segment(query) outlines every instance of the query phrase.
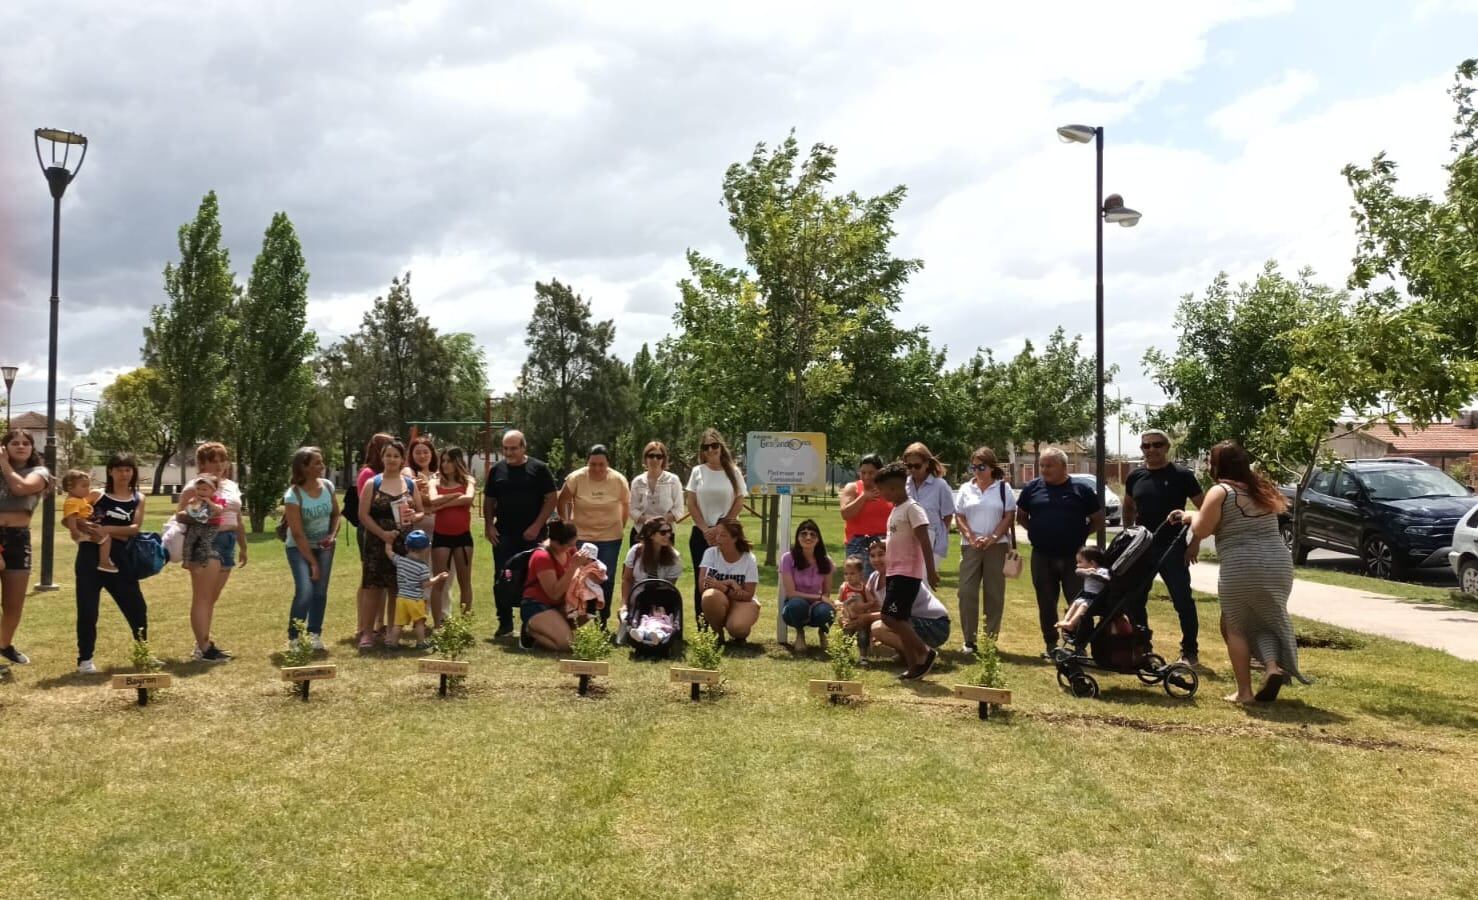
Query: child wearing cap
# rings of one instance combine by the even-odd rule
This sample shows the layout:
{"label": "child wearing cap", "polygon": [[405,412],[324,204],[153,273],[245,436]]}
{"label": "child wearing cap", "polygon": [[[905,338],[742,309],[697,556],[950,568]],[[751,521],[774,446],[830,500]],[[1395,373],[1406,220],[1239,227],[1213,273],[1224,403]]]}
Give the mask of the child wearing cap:
{"label": "child wearing cap", "polygon": [[397,594],[393,627],[387,628],[386,647],[399,646],[401,627],[413,626],[418,650],[426,649],[426,621],[428,614],[426,598],[431,590],[448,579],[450,572],[443,572],[433,577],[431,573],[431,540],[424,530],[416,529],[407,534],[405,540],[406,554],[396,553],[388,543],[384,549],[397,572]]}

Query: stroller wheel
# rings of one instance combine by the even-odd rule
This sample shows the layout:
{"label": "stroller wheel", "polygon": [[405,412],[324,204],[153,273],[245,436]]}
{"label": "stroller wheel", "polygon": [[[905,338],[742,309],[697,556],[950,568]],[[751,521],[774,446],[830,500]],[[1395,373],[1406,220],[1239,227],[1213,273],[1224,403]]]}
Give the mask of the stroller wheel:
{"label": "stroller wheel", "polygon": [[1098,696],[1099,688],[1097,681],[1089,675],[1080,672],[1073,675],[1070,680],[1070,686],[1073,696],[1080,698],[1093,698]]}
{"label": "stroller wheel", "polygon": [[1138,669],[1137,676],[1142,683],[1148,685],[1154,685],[1162,681],[1167,663],[1165,659],[1157,654],[1151,653],[1144,657]]}
{"label": "stroller wheel", "polygon": [[1188,699],[1194,696],[1199,686],[1199,675],[1194,669],[1184,664],[1178,663],[1169,667],[1164,676],[1162,684],[1165,691],[1170,697],[1180,699]]}
{"label": "stroller wheel", "polygon": [[1070,686],[1070,677],[1067,672],[1059,668],[1057,671],[1057,679],[1060,687],[1067,690]]}

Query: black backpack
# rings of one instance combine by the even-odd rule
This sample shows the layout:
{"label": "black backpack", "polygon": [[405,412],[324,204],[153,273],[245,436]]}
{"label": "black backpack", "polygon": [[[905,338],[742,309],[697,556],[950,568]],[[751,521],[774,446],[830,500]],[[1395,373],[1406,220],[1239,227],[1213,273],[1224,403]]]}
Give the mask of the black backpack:
{"label": "black backpack", "polygon": [[497,571],[494,587],[495,597],[504,604],[505,608],[509,606],[516,608],[521,602],[526,585],[530,560],[537,547],[514,555]]}
{"label": "black backpack", "polygon": [[352,481],[346,487],[343,501],[341,505],[341,514],[346,521],[356,528],[360,527],[359,514],[359,493]]}

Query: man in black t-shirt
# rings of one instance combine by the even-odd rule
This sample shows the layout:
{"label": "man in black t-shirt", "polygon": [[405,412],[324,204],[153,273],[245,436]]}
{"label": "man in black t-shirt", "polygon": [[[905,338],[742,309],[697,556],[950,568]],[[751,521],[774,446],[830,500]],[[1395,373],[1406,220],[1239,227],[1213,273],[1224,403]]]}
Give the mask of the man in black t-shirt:
{"label": "man in black t-shirt", "polygon": [[[1205,493],[1193,472],[1169,460],[1170,440],[1164,432],[1150,429],[1141,436],[1141,449],[1144,455],[1144,465],[1132,471],[1126,479],[1123,503],[1123,521],[1126,528],[1137,524],[1153,531],[1163,524],[1171,512],[1184,509],[1188,501],[1199,509]],[[1198,665],[1198,617],[1189,577],[1189,564],[1199,552],[1199,542],[1192,542],[1185,554],[1173,553],[1165,561],[1159,571],[1179,618],[1182,633],[1181,661],[1193,666]],[[1128,598],[1127,612],[1134,623],[1147,626],[1147,605],[1151,580],[1141,592]]]}
{"label": "man in black t-shirt", "polygon": [[1061,619],[1058,597],[1063,596],[1069,605],[1083,588],[1076,571],[1075,555],[1103,521],[1104,513],[1094,488],[1068,476],[1066,455],[1058,448],[1049,448],[1040,454],[1038,465],[1041,475],[1023,488],[1017,502],[1017,521],[1026,529],[1031,547],[1031,575],[1039,610],[1039,624],[1046,651],[1043,655],[1049,658],[1059,639],[1056,623]]}
{"label": "man in black t-shirt", "polygon": [[[555,508],[558,491],[552,473],[547,464],[528,455],[526,439],[520,431],[510,430],[502,438],[502,459],[491,468],[484,486],[485,535],[493,546],[494,560],[494,584],[508,559],[537,546],[542,537],[546,523]],[[497,638],[513,632],[513,611],[521,598],[498,596],[495,588],[495,602],[498,620]]]}

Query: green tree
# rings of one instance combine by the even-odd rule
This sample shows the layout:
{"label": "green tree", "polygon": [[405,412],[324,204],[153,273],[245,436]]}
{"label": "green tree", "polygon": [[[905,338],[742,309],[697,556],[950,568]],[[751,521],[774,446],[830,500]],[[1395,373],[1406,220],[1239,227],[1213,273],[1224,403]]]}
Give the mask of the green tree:
{"label": "green tree", "polygon": [[614,444],[630,411],[630,372],[623,362],[608,353],[616,335],[613,321],[593,321],[589,302],[557,279],[535,284],[536,301],[524,341],[530,350],[520,372],[519,417],[533,446],[546,454],[555,439],[574,460],[594,443]]}
{"label": "green tree", "polygon": [[[1030,340],[1004,370],[1006,393],[1016,411],[1015,433],[1025,442],[1030,442],[1038,459],[1044,445],[1083,438],[1096,431],[1096,361],[1080,353],[1081,335],[1068,339],[1063,328],[1058,326],[1039,355]],[[1105,415],[1115,415],[1120,405],[1115,398],[1107,398]],[[1105,384],[1111,383],[1117,372],[1117,366],[1105,370]]]}
{"label": "green tree", "polygon": [[1175,319],[1179,335],[1173,357],[1155,348],[1144,354],[1145,368],[1169,400],[1149,418],[1153,425],[1179,435],[1178,450],[1188,455],[1199,455],[1224,438],[1246,442],[1260,424],[1264,411],[1277,402],[1277,383],[1293,367],[1290,333],[1343,302],[1342,294],[1313,280],[1313,273],[1305,268],[1295,279],[1286,278],[1270,260],[1255,280],[1231,287],[1225,273],[1218,274],[1201,298],[1189,293],[1182,298]]}
{"label": "green tree", "polygon": [[254,532],[261,532],[268,512],[274,509],[288,478],[292,453],[305,437],[313,374],[308,361],[315,347],[315,338],[307,332],[307,294],[309,275],[295,230],[286,214],[278,211],[268,227],[245,292],[237,306],[239,336],[233,356],[238,389],[235,399],[235,434],[246,503]]}
{"label": "green tree", "polygon": [[682,475],[696,454],[696,448],[691,446],[693,437],[688,428],[674,389],[674,372],[662,345],[655,353],[644,343],[631,362],[630,410],[626,427],[618,438],[616,450],[622,470],[633,476],[644,469],[645,462],[641,455],[646,444],[653,440],[660,440],[668,447],[670,468]]}
{"label": "green tree", "polygon": [[[409,273],[393,279],[388,294],[376,298],[357,331],[333,345],[316,361],[321,389],[339,392],[325,404],[342,403],[345,396],[356,396],[356,408],[346,414],[348,442],[358,448],[377,430],[405,436],[412,421],[472,421],[481,417],[486,389],[485,356],[469,334],[439,334],[414,304]],[[316,428],[324,429],[332,418],[319,403]],[[432,430],[441,441],[449,440],[459,433],[444,428],[445,434]],[[323,380],[331,374],[332,384]]]}
{"label": "green tree", "polygon": [[1381,278],[1401,281],[1407,294],[1420,302],[1423,317],[1435,324],[1445,349],[1468,360],[1478,353],[1478,238],[1478,108],[1474,102],[1478,71],[1478,59],[1468,59],[1459,65],[1450,94],[1458,108],[1450,147],[1456,156],[1446,166],[1449,178],[1443,199],[1398,193],[1397,163],[1380,153],[1365,167],[1349,165],[1343,171],[1353,191],[1358,244],[1350,284],[1356,288],[1369,288]]}
{"label": "green tree", "polygon": [[[679,368],[679,393],[686,401],[694,428],[713,424],[738,439],[741,427],[831,431],[859,376],[859,368],[888,366],[906,334],[891,323],[908,278],[922,266],[921,261],[894,257],[889,246],[895,234],[892,222],[907,191],[902,185],[876,197],[832,193],[837,149],[816,143],[803,158],[793,132],[774,150],[758,143],[748,162],[731,164],[723,180],[723,203],[744,249],[748,270],[726,267],[691,250],[688,255],[691,276],[680,283],[681,300],[676,319],[680,332],[673,345]],[[775,543],[771,526],[766,563],[773,562]]]}
{"label": "green tree", "polygon": [[179,441],[173,429],[175,420],[170,395],[163,378],[155,368],[141,367],[121,375],[103,390],[89,433],[89,440],[94,449],[105,455],[120,451],[127,451],[152,456],[157,460],[153,480],[154,493],[161,492],[164,468],[179,449]]}
{"label": "green tree", "polygon": [[230,386],[231,366],[227,352],[233,345],[236,326],[231,314],[237,291],[227,249],[223,246],[216,194],[212,191],[204,196],[194,220],[178,229],[179,263],[165,265],[164,286],[169,303],[153,307],[146,333],[145,357],[159,372],[169,401],[171,428],[185,450],[228,417],[222,413]]}

